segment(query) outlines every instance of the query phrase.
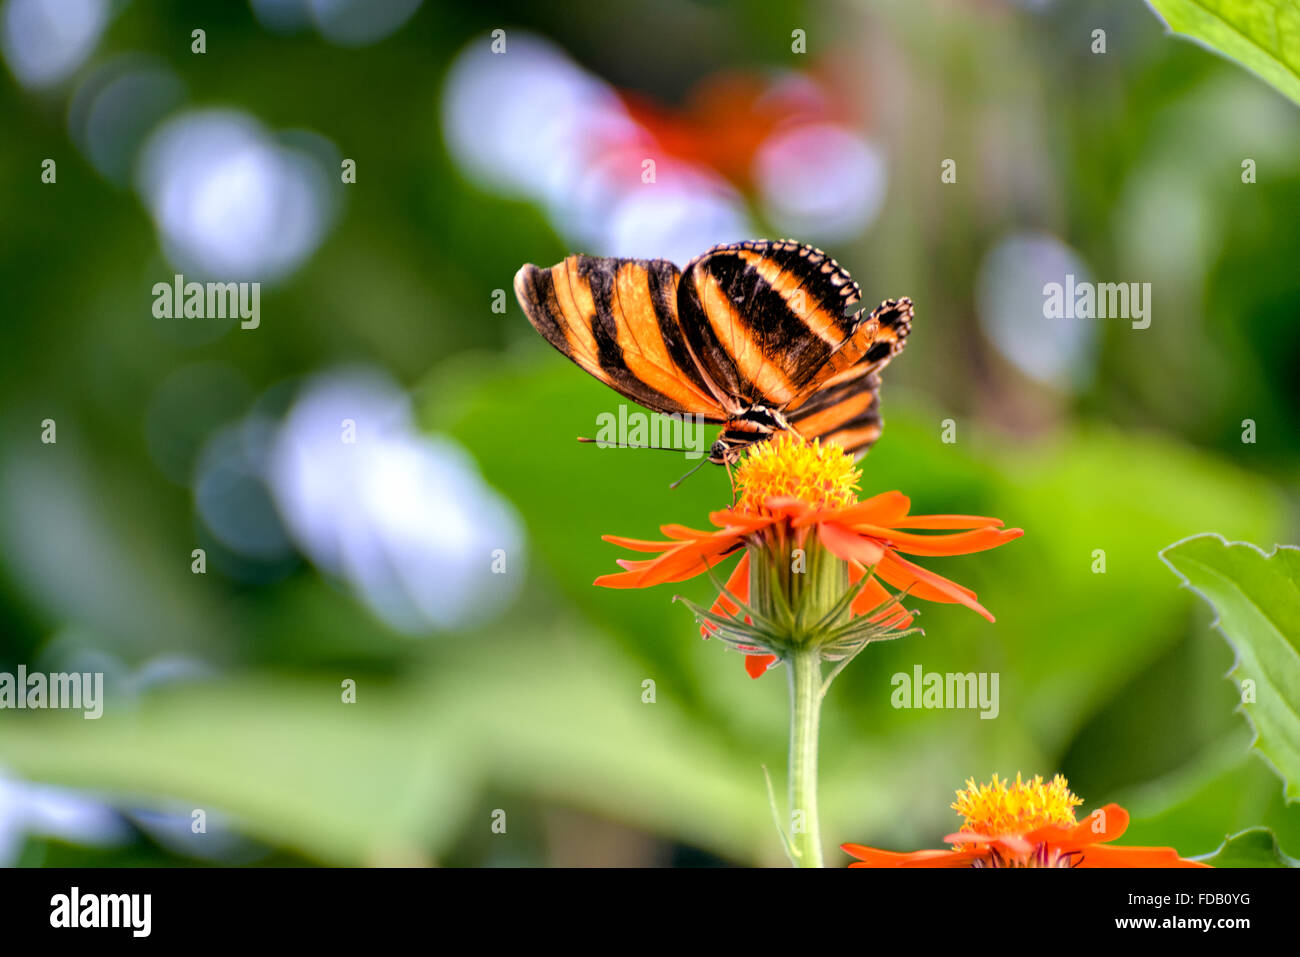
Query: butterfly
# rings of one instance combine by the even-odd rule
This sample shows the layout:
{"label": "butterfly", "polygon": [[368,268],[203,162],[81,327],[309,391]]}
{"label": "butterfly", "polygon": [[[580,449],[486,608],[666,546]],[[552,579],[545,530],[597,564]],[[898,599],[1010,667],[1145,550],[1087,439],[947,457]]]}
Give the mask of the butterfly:
{"label": "butterfly", "polygon": [[880,436],[879,373],[905,345],[914,311],[910,299],[885,300],[865,318],[860,307],[860,287],[838,263],[817,248],[790,240],[758,240],[715,246],[680,269],[670,261],[572,255],[548,269],[525,264],[514,277],[515,294],[534,328],[561,353],[620,394],[656,413],[702,415],[703,421],[723,426],[707,457],[709,462],[731,466],[746,448],[786,430],[841,446],[847,453],[863,454]]}

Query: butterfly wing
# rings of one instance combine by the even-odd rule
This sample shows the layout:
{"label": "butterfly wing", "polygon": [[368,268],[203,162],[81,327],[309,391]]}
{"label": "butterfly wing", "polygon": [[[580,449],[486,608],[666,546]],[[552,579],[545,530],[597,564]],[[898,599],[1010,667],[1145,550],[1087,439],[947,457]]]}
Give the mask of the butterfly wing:
{"label": "butterfly wing", "polygon": [[787,405],[787,412],[798,410],[815,396],[819,390],[881,371],[905,346],[911,327],[914,309],[910,298],[883,301],[866,319],[859,322],[852,334],[805,384],[803,392]]}
{"label": "butterfly wing", "polygon": [[863,454],[880,435],[883,425],[879,412],[880,371],[903,349],[910,331],[913,309],[911,300],[886,300],[862,322],[853,334],[812,378],[801,395],[786,410],[787,419],[806,438],[821,438],[823,442],[840,444],[847,452]]}
{"label": "butterfly wing", "polygon": [[669,261],[571,256],[548,270],[526,264],[515,277],[515,293],[531,323],[557,350],[622,395],[656,412],[701,414],[709,422],[723,422],[754,403],[784,409],[788,420],[806,437],[837,443],[850,452],[864,452],[880,434],[879,371],[904,347],[913,315],[910,299],[885,301],[865,319],[843,315],[860,297],[859,287],[836,262],[812,247],[788,241],[759,241],[717,246],[691,262],[683,274]]}
{"label": "butterfly wing", "polygon": [[721,422],[728,416],[712,385],[691,354],[679,320],[677,305],[680,270],[669,261],[608,258],[575,255],[546,270],[528,263],[517,272],[514,282],[515,294],[533,326],[553,346],[593,376],[640,405],[657,412],[699,414],[711,422]]}
{"label": "butterfly wing", "polygon": [[880,379],[874,372],[847,379],[817,392],[794,413],[787,413],[788,422],[806,439],[820,438],[823,444],[835,443],[846,451],[861,456],[879,438],[884,424],[879,413],[879,395]]}
{"label": "butterfly wing", "polygon": [[781,409],[805,394],[808,384],[857,329],[857,320],[844,315],[845,307],[860,300],[860,288],[834,260],[813,247],[787,240],[745,242],[714,247],[687,265],[679,288],[677,304],[683,333],[709,379],[742,406],[759,404]]}

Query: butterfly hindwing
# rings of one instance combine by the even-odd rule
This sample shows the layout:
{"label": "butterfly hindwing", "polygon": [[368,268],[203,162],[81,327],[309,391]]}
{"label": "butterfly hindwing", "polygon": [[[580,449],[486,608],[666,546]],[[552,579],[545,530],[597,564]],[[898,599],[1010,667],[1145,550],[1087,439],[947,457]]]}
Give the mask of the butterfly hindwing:
{"label": "butterfly hindwing", "polygon": [[880,436],[883,424],[879,411],[879,376],[860,365],[861,373],[841,380],[818,391],[795,412],[788,415],[789,422],[806,439],[821,439],[823,444],[836,443],[847,452],[857,455],[864,453]]}
{"label": "butterfly hindwing", "polygon": [[911,328],[913,305],[909,298],[883,301],[872,313],[859,323],[853,333],[805,385],[803,392],[787,405],[787,412],[794,412],[818,396],[820,391],[872,373],[879,373],[904,347]]}
{"label": "butterfly hindwing", "polygon": [[684,272],[677,297],[682,329],[706,373],[718,387],[744,405],[760,404],[780,408],[800,397],[807,384],[856,330],[857,321],[844,315],[846,306],[861,299],[858,285],[834,260],[811,246],[786,240],[747,242],[717,246],[690,262]]}
{"label": "butterfly hindwing", "polygon": [[656,412],[701,414],[709,421],[721,421],[727,416],[690,352],[676,311],[680,274],[676,265],[665,260],[643,260],[580,256],[570,256],[548,270],[527,264],[515,275],[515,294],[533,326],[549,343],[589,373],[628,398]]}

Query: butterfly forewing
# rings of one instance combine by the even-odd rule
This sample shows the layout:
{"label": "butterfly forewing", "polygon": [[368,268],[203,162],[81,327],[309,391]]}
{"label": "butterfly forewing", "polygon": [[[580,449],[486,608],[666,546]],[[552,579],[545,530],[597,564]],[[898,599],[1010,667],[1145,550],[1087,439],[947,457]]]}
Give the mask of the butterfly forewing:
{"label": "butterfly forewing", "polygon": [[726,415],[690,353],[678,319],[676,304],[680,273],[675,264],[667,261],[571,256],[547,270],[528,264],[515,275],[515,293],[533,326],[561,353],[620,393],[655,412],[703,414],[708,421],[721,421]]}
{"label": "butterfly forewing", "polygon": [[686,337],[709,378],[744,405],[761,404],[779,408],[793,401],[857,326],[855,320],[844,316],[844,306],[861,298],[856,282],[830,258],[812,247],[788,241],[756,241],[715,247],[687,265],[679,290],[678,311]]}

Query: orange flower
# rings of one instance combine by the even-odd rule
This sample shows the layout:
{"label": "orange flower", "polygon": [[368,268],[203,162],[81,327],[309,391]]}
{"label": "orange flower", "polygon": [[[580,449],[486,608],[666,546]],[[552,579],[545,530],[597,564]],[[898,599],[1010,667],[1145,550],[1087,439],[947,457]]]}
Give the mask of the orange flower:
{"label": "orange flower", "polygon": [[751,182],[755,156],[774,131],[804,124],[840,122],[851,118],[848,105],[833,101],[828,86],[805,74],[795,83],[786,78],[774,80],[758,72],[720,72],[704,79],[690,91],[682,107],[666,107],[634,91],[619,91],[629,113],[669,155],[711,167],[736,183]]}
{"label": "orange flower", "polygon": [[[936,602],[961,604],[994,621],[972,591],[909,561],[901,556],[946,556],[972,553],[996,547],[1023,535],[1022,529],[1005,529],[1000,519],[965,515],[910,516],[910,500],[896,490],[858,501],[854,487],[860,474],[853,466],[853,459],[837,447],[808,443],[790,433],[783,433],[753,449],[737,469],[737,483],[744,492],[736,506],[709,515],[717,531],[701,531],[678,525],[661,526],[669,541],[648,541],[605,535],[604,540],[638,552],[659,553],[653,559],[617,561],[625,571],[596,578],[595,585],[618,588],[645,587],[692,578],[748,546],[711,610],[714,615],[736,615],[750,597],[751,557],[758,551],[776,554],[785,568],[794,549],[822,548],[848,565],[848,583],[859,589],[850,607],[852,616],[869,615],[869,620],[885,628],[905,629],[914,619],[880,583],[880,579],[912,597]],[[753,678],[763,674],[777,659],[772,654],[750,654],[745,666]],[[707,623],[701,629],[706,638],[716,628]]]}
{"label": "orange flower", "polygon": [[868,867],[1074,867],[1097,868],[1155,867],[1167,868],[1205,867],[1209,865],[1179,857],[1176,849],[1164,847],[1123,847],[1110,844],[1127,830],[1130,815],[1114,802],[1092,812],[1081,822],[1076,821],[1074,808],[1081,803],[1060,774],[1047,784],[1038,776],[1026,783],[1018,773],[1014,783],[1002,781],[994,774],[991,785],[977,785],[972,778],[951,807],[964,817],[962,829],[943,838],[954,846],[949,850],[926,850],[903,853],[885,851],[855,844],[843,844],[841,849],[857,859],[849,868]]}

